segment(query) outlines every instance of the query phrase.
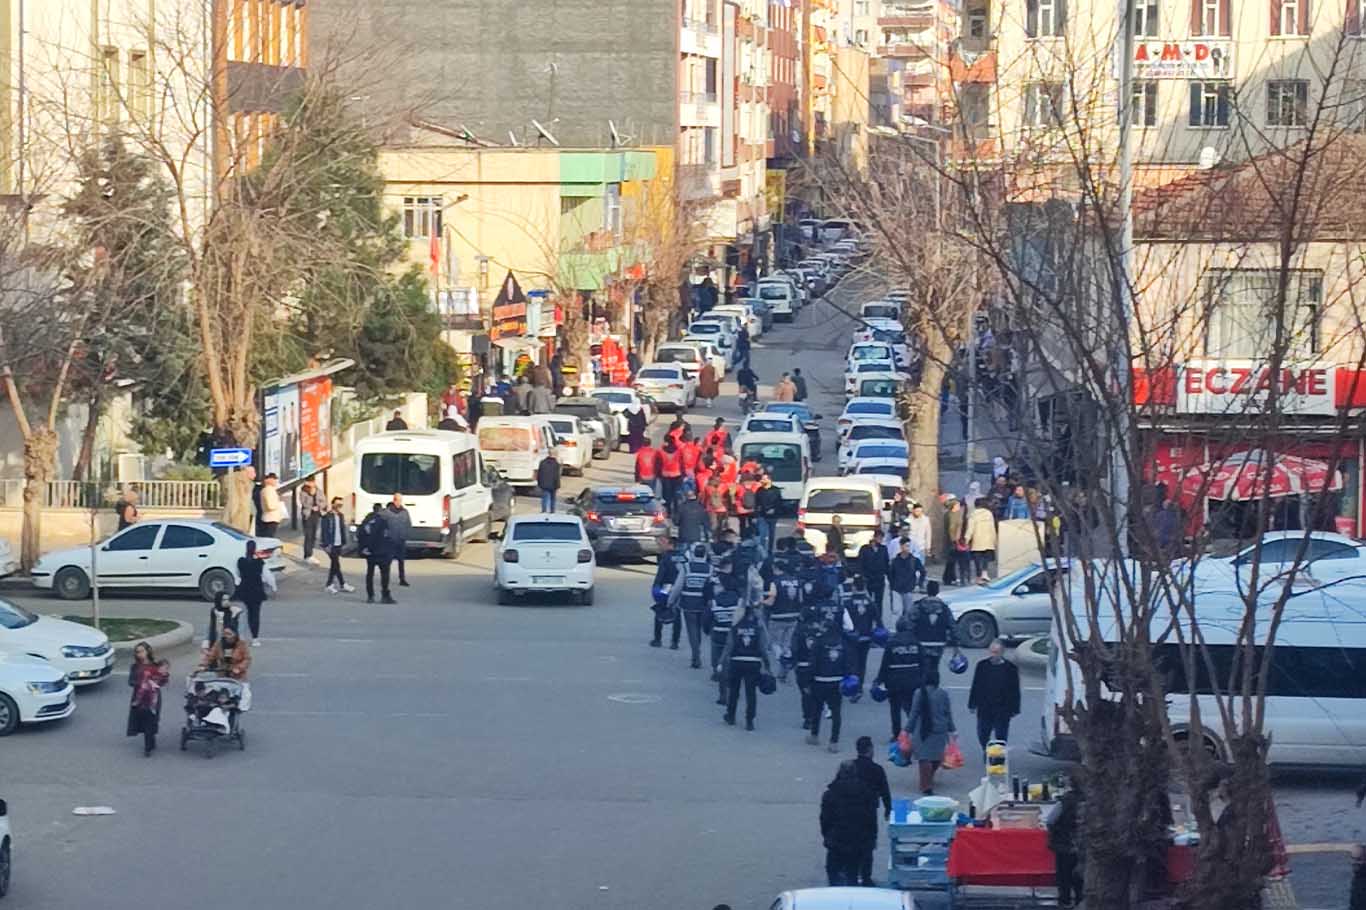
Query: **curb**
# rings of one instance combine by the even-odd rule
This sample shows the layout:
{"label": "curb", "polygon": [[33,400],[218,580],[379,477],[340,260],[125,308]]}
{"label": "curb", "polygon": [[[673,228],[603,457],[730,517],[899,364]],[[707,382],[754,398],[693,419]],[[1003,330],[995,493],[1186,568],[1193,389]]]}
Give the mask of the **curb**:
{"label": "curb", "polygon": [[1048,660],[1046,655],[1037,654],[1032,647],[1036,641],[1047,640],[1043,635],[1026,639],[1018,644],[1014,650],[1014,659],[1018,666],[1042,669],[1047,667]]}
{"label": "curb", "polygon": [[[195,634],[194,626],[188,622],[176,621],[177,628],[162,634],[145,639],[146,643],[155,651],[159,652],[180,647],[193,641]],[[112,644],[115,653],[119,655],[130,655],[137,644],[144,640],[138,641],[116,642]]]}

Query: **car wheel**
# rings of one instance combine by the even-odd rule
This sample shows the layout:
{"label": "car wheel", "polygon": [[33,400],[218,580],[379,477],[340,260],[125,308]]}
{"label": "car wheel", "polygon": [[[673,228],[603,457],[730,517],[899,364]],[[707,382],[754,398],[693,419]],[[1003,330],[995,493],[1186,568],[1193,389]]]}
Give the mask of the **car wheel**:
{"label": "car wheel", "polygon": [[578,591],[578,601],[579,605],[590,606],[594,603],[594,588]]}
{"label": "car wheel", "polygon": [[0,736],[6,736],[14,732],[19,727],[19,709],[14,700],[4,693],[0,693]]}
{"label": "car wheel", "polygon": [[496,597],[498,605],[510,605],[513,601],[513,596],[512,592],[499,586],[496,590]]}
{"label": "car wheel", "polygon": [[963,647],[974,648],[986,648],[997,636],[997,624],[995,620],[990,614],[980,611],[973,611],[963,615],[957,622],[957,632],[960,643]]}
{"label": "car wheel", "polygon": [[222,593],[230,597],[235,589],[235,582],[230,572],[221,568],[213,568],[203,573],[199,582],[199,592],[202,599],[214,603],[218,594]]}
{"label": "car wheel", "polygon": [[82,569],[75,567],[65,567],[56,573],[54,580],[54,589],[60,598],[66,600],[79,600],[84,599],[90,595],[90,584],[89,577]]}
{"label": "car wheel", "polygon": [[10,843],[4,843],[0,848],[0,899],[8,895],[11,876],[12,864],[12,857]]}
{"label": "car wheel", "polygon": [[[1205,735],[1202,739],[1204,749],[1208,757],[1217,763],[1223,761],[1222,750],[1216,740]],[[1176,732],[1173,737],[1179,749],[1188,749],[1190,740],[1189,731]]]}

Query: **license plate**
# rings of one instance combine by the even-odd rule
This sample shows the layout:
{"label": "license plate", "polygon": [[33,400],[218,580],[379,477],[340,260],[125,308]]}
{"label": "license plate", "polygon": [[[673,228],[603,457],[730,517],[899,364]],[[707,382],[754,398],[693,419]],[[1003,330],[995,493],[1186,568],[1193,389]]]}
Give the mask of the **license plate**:
{"label": "license plate", "polygon": [[639,519],[613,519],[609,521],[609,528],[613,530],[632,531],[639,531],[646,530],[648,526],[647,520]]}
{"label": "license plate", "polygon": [[563,576],[533,576],[532,580],[534,584],[558,584],[563,582]]}

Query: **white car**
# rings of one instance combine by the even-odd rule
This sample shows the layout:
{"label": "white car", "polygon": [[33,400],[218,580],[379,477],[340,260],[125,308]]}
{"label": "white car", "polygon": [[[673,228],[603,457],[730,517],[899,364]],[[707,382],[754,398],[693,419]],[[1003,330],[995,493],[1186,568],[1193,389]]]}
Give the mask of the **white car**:
{"label": "white car", "polygon": [[685,343],[671,343],[658,346],[655,351],[653,362],[657,364],[677,364],[693,379],[697,378],[702,368],[708,361],[708,355],[703,352],[700,345]]}
{"label": "white car", "polygon": [[734,365],[736,356],[734,335],[728,331],[725,324],[715,321],[697,321],[689,325],[684,336],[683,341],[700,340],[710,342],[726,357],[726,363],[728,367]]}
{"label": "white car", "polygon": [[751,413],[744,418],[737,434],[754,433],[787,433],[805,435],[805,428],[801,421],[790,413],[764,410]]}
{"label": "white car", "polygon": [[859,464],[845,476],[870,477],[879,484],[882,500],[881,505],[884,523],[890,523],[893,503],[897,492],[905,490],[906,477],[905,472],[896,461],[888,463],[872,461]]}
{"label": "white car", "polygon": [[14,554],[12,549],[8,542],[0,541],[0,579],[13,574],[19,570],[20,566],[19,560]]}
{"label": "white car", "polygon": [[694,331],[694,327],[700,324],[714,323],[720,325],[733,345],[738,338],[742,322],[739,317],[731,313],[719,312],[717,307],[698,317],[689,329],[690,333]]}
{"label": "white car", "polygon": [[62,671],[74,685],[81,686],[97,683],[109,677],[115,661],[114,651],[106,634],[90,626],[57,618],[35,614],[8,600],[0,598],[0,653],[20,654],[43,659]]}
{"label": "white car", "polygon": [[685,336],[676,344],[694,346],[711,363],[719,381],[725,377],[730,367],[729,353],[718,346],[713,340],[697,336]]}
{"label": "white car", "polygon": [[905,446],[904,427],[900,421],[878,419],[859,421],[850,428],[840,442],[837,461],[840,471],[846,470],[853,457],[853,449],[858,445],[869,441],[900,442]]}
{"label": "white car", "polygon": [[874,319],[886,319],[901,323],[902,315],[902,303],[889,296],[883,299],[867,302],[860,307],[860,317],[865,320]]}
{"label": "white car", "polygon": [[[270,571],[280,573],[285,567],[279,539],[266,537],[253,538],[223,523],[197,519],[159,519],[142,521],[119,532],[98,546],[96,558],[100,588],[173,588],[196,589],[204,600],[212,601],[219,592],[231,594],[238,583],[237,560],[245,555],[245,542],[255,539],[258,553]],[[84,599],[91,592],[91,547],[83,546],[43,554],[30,572],[36,588],[52,590],[64,600]]]}
{"label": "white car", "polygon": [[858,363],[852,371],[845,371],[845,393],[847,397],[854,397],[856,393],[863,391],[863,381],[870,379],[883,379],[904,382],[909,379],[909,375],[897,368],[892,361],[871,361]]}
{"label": "white car", "polygon": [[894,353],[890,344],[875,342],[857,342],[851,345],[847,355],[845,371],[850,372],[859,364],[871,362],[895,362]]}
{"label": "white car", "polygon": [[762,316],[757,312],[747,306],[739,304],[726,304],[715,307],[707,316],[715,314],[732,316],[739,320],[748,333],[751,339],[755,339],[763,335],[764,327]]}
{"label": "white car", "polygon": [[616,418],[619,436],[623,439],[628,435],[627,419],[626,412],[629,407],[638,406],[644,411],[647,425],[654,419],[653,409],[644,401],[636,390],[631,388],[611,386],[598,388],[589,393],[591,397],[606,402]]}
{"label": "white car", "polygon": [[787,891],[779,894],[769,910],[915,910],[916,904],[910,893],[892,889],[855,887],[825,887]]}
{"label": "white car", "polygon": [[755,295],[767,302],[776,321],[791,321],[801,304],[801,293],[794,282],[785,276],[781,278],[760,280],[755,289]]}
{"label": "white car", "polygon": [[580,604],[592,605],[594,594],[594,572],[596,564],[593,547],[580,517],[564,513],[512,516],[494,557],[494,583],[499,604],[510,604],[516,594],[531,592],[565,592],[575,597]]}
{"label": "white car", "polygon": [[21,723],[35,723],[57,720],[70,716],[75,710],[74,688],[61,669],[42,659],[26,655],[0,652],[0,737],[14,732]]}
{"label": "white car", "polygon": [[562,466],[567,472],[581,475],[592,461],[595,436],[578,418],[570,415],[553,413],[547,416],[556,437],[556,455]]}
{"label": "white car", "polygon": [[636,389],[648,395],[662,405],[670,405],[677,411],[681,411],[696,404],[696,381],[680,364],[655,362],[644,366],[637,372],[634,385]]}
{"label": "white car", "polygon": [[1260,549],[1250,543],[1229,557],[1204,556],[1196,563],[1195,574],[1197,588],[1204,590],[1240,591],[1252,583],[1252,565],[1257,564],[1257,589],[1265,589],[1281,583],[1294,572],[1294,586],[1297,590],[1348,579],[1366,578],[1366,545],[1345,535],[1322,531],[1285,530],[1263,533]]}
{"label": "white car", "polygon": [[893,419],[897,418],[895,401],[889,398],[869,397],[854,397],[847,402],[843,412],[837,420],[837,432],[840,439],[858,421],[871,419]]}
{"label": "white car", "polygon": [[904,440],[890,439],[875,439],[854,444],[851,448],[848,457],[841,468],[845,474],[861,473],[858,469],[866,464],[876,464],[879,470],[875,473],[905,475],[909,468],[908,444]]}

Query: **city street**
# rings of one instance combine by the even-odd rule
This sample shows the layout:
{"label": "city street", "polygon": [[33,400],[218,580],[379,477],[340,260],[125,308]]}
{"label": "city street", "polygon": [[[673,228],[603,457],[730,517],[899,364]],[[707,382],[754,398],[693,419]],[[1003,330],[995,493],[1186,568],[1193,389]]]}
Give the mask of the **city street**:
{"label": "city street", "polygon": [[[549,905],[596,910],[766,908],[779,890],[825,883],[817,814],[821,792],[860,735],[873,735],[882,762],[889,729],[886,707],[867,700],[846,708],[841,756],[804,744],[795,685],[761,699],[756,732],[723,725],[705,670],[688,670],[687,651],[649,649],[651,563],[600,566],[595,607],[539,602],[500,607],[493,602],[488,545],[475,545],[458,560],[416,559],[407,565],[412,588],[395,588],[396,606],[366,605],[362,593],[332,597],[322,591],[323,571],[294,568],[264,611],[263,644],[252,651],[253,710],[245,717],[246,751],[224,750],[213,759],[178,752],[181,680],[196,658],[197,648],[174,654],[159,751],[146,760],[137,741],[123,736],[129,691],[120,676],[80,694],[78,712],[65,722],[25,729],[0,743],[0,798],[8,799],[16,841],[12,907],[26,909],[193,907],[197,910],[304,907],[439,907],[510,910]],[[842,363],[852,323],[833,306],[821,302],[768,333],[754,348],[755,367],[766,387],[798,364],[808,376],[814,409],[825,416],[826,473],[834,473],[833,423],[842,406]],[[1282,825],[1290,842],[1360,840],[1365,816],[1352,808],[1353,778],[1318,775],[1285,777],[1277,790]],[[1296,862],[1293,883],[1304,908],[1346,908],[1347,860],[1332,857]],[[1036,779],[1055,764],[1025,752],[1040,725],[1042,676],[1026,671],[1024,708],[1013,729],[1012,771]],[[939,792],[961,797],[983,774],[966,700],[969,677],[946,677],[969,766],[940,776]],[[105,598],[109,615],[160,615],[205,624],[207,604],[169,596]],[[629,456],[618,453],[569,485],[629,480]],[[56,613],[84,609],[9,587],[4,592],[36,610]],[[699,428],[718,415],[738,419],[732,382],[715,408],[689,415]],[[889,769],[895,795],[912,795],[915,769]],[[77,806],[112,806],[113,816],[74,817]],[[352,559],[347,579],[361,588],[361,565]],[[835,298],[856,304],[863,296],[849,289]],[[884,877],[885,839],[874,866]]]}

